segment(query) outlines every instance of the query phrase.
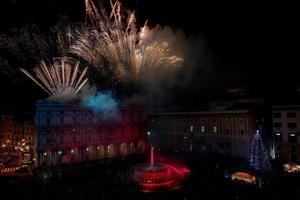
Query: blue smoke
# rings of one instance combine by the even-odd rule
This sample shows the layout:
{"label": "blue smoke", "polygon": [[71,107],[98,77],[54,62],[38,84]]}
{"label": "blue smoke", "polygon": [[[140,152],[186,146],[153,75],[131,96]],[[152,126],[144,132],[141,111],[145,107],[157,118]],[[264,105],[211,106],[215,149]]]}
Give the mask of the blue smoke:
{"label": "blue smoke", "polygon": [[90,95],[83,99],[83,104],[91,109],[96,112],[102,112],[105,114],[115,115],[117,111],[118,104],[113,97],[113,95],[112,91],[100,91],[102,92],[97,92],[93,95]]}

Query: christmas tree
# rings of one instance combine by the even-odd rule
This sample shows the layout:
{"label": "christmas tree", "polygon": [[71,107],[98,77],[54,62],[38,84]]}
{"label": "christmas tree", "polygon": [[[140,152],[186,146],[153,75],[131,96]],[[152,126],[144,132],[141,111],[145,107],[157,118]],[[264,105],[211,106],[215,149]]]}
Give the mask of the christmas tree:
{"label": "christmas tree", "polygon": [[250,152],[251,150],[251,155],[250,164],[255,170],[260,171],[271,170],[270,158],[263,144],[263,143],[259,130],[257,130],[252,141],[251,147]]}

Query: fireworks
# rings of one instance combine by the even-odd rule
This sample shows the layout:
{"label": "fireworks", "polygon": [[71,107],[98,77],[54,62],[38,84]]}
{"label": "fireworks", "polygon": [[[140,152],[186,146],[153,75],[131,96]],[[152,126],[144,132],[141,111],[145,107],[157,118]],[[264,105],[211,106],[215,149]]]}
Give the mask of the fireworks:
{"label": "fireworks", "polygon": [[87,72],[87,68],[84,68],[80,73],[79,66],[79,62],[73,62],[69,59],[61,59],[55,60],[53,64],[49,66],[42,60],[41,64],[33,69],[35,74],[36,78],[30,73],[26,69],[20,68],[22,72],[26,75],[40,87],[52,97],[55,97],[63,95],[67,97],[71,97],[77,94],[80,89],[85,85],[88,79],[85,77]]}
{"label": "fireworks", "polygon": [[145,22],[145,26],[141,28],[139,33],[136,24],[135,14],[128,12],[126,19],[122,18],[121,12],[122,10],[119,2],[111,3],[112,12],[108,15],[104,9],[98,10],[92,0],[85,0],[86,9],[86,13],[90,20],[91,26],[87,26],[84,31],[77,31],[77,33],[73,35],[75,41],[73,45],[71,45],[70,52],[80,57],[96,68],[103,75],[114,76],[118,81],[125,77],[133,77],[136,81],[142,72],[152,68],[162,68],[175,66],[179,66],[183,60],[175,56],[170,56],[167,43],[161,43],[151,42],[148,44],[144,44],[143,40],[146,36],[147,28]]}
{"label": "fireworks", "polygon": [[[114,3],[110,0],[111,10],[109,14],[103,9],[98,10],[92,0],[85,0],[87,19],[86,24],[76,29],[69,27],[67,29],[61,26],[57,26],[54,30],[57,34],[57,40],[54,42],[58,51],[58,56],[69,57],[73,55],[77,56],[89,64],[93,73],[91,78],[101,82],[101,87],[106,86],[111,86],[119,82],[126,83],[127,80],[130,86],[133,80],[135,84],[139,79],[143,80],[146,76],[141,76],[152,70],[162,70],[181,65],[182,59],[178,57],[170,55],[168,44],[165,42],[146,41],[148,32],[147,21],[143,27],[137,28],[135,15],[134,12],[124,11],[118,1]],[[52,97],[59,96],[75,96],[78,92],[87,81],[87,67],[80,72],[79,67],[79,62],[70,62],[70,59],[61,59],[53,64],[48,67],[43,60],[38,67],[34,68],[34,76],[24,69],[20,70],[25,74],[40,87]]]}

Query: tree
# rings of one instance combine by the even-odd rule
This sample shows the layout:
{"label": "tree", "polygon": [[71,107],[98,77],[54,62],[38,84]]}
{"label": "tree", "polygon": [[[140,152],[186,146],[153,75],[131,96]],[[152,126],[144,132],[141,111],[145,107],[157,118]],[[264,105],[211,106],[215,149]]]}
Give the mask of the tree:
{"label": "tree", "polygon": [[250,165],[257,171],[267,171],[271,170],[270,158],[267,151],[264,146],[259,130],[257,130],[252,141],[251,146],[251,150],[250,148],[251,154]]}

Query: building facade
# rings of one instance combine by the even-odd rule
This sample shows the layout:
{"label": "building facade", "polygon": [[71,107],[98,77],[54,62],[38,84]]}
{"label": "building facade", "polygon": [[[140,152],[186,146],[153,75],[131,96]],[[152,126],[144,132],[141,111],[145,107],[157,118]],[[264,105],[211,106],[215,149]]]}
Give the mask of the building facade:
{"label": "building facade", "polygon": [[142,153],[145,151],[146,136],[145,123],[146,118],[142,109],[135,106],[120,106],[119,110],[115,113],[107,113],[97,112],[76,102],[72,103],[62,103],[46,101],[38,101],[36,105],[37,143],[37,165],[56,165],[66,163],[71,163],[110,158],[121,156],[125,156],[129,154]]}
{"label": "building facade", "polygon": [[300,160],[300,144],[299,140],[300,122],[300,105],[296,105],[294,106],[273,106],[272,110],[273,128],[273,150],[275,154],[275,158],[285,162],[289,161],[296,162]]}
{"label": "building facade", "polygon": [[9,114],[5,114],[1,116],[0,127],[0,143],[2,148],[14,148],[18,146],[24,146],[24,147],[28,146],[33,147],[35,144],[35,131],[36,133],[35,125],[33,122],[27,121],[18,121],[14,119],[13,115]]}
{"label": "building facade", "polygon": [[165,113],[154,113],[149,116],[148,128],[147,132],[148,138],[148,142],[153,144],[158,149],[165,151],[187,151],[210,152],[216,152],[225,154],[231,156],[249,158],[250,156],[250,148],[251,142],[256,131],[256,115],[254,112],[246,110],[236,110],[232,111],[225,111],[191,112]]}

